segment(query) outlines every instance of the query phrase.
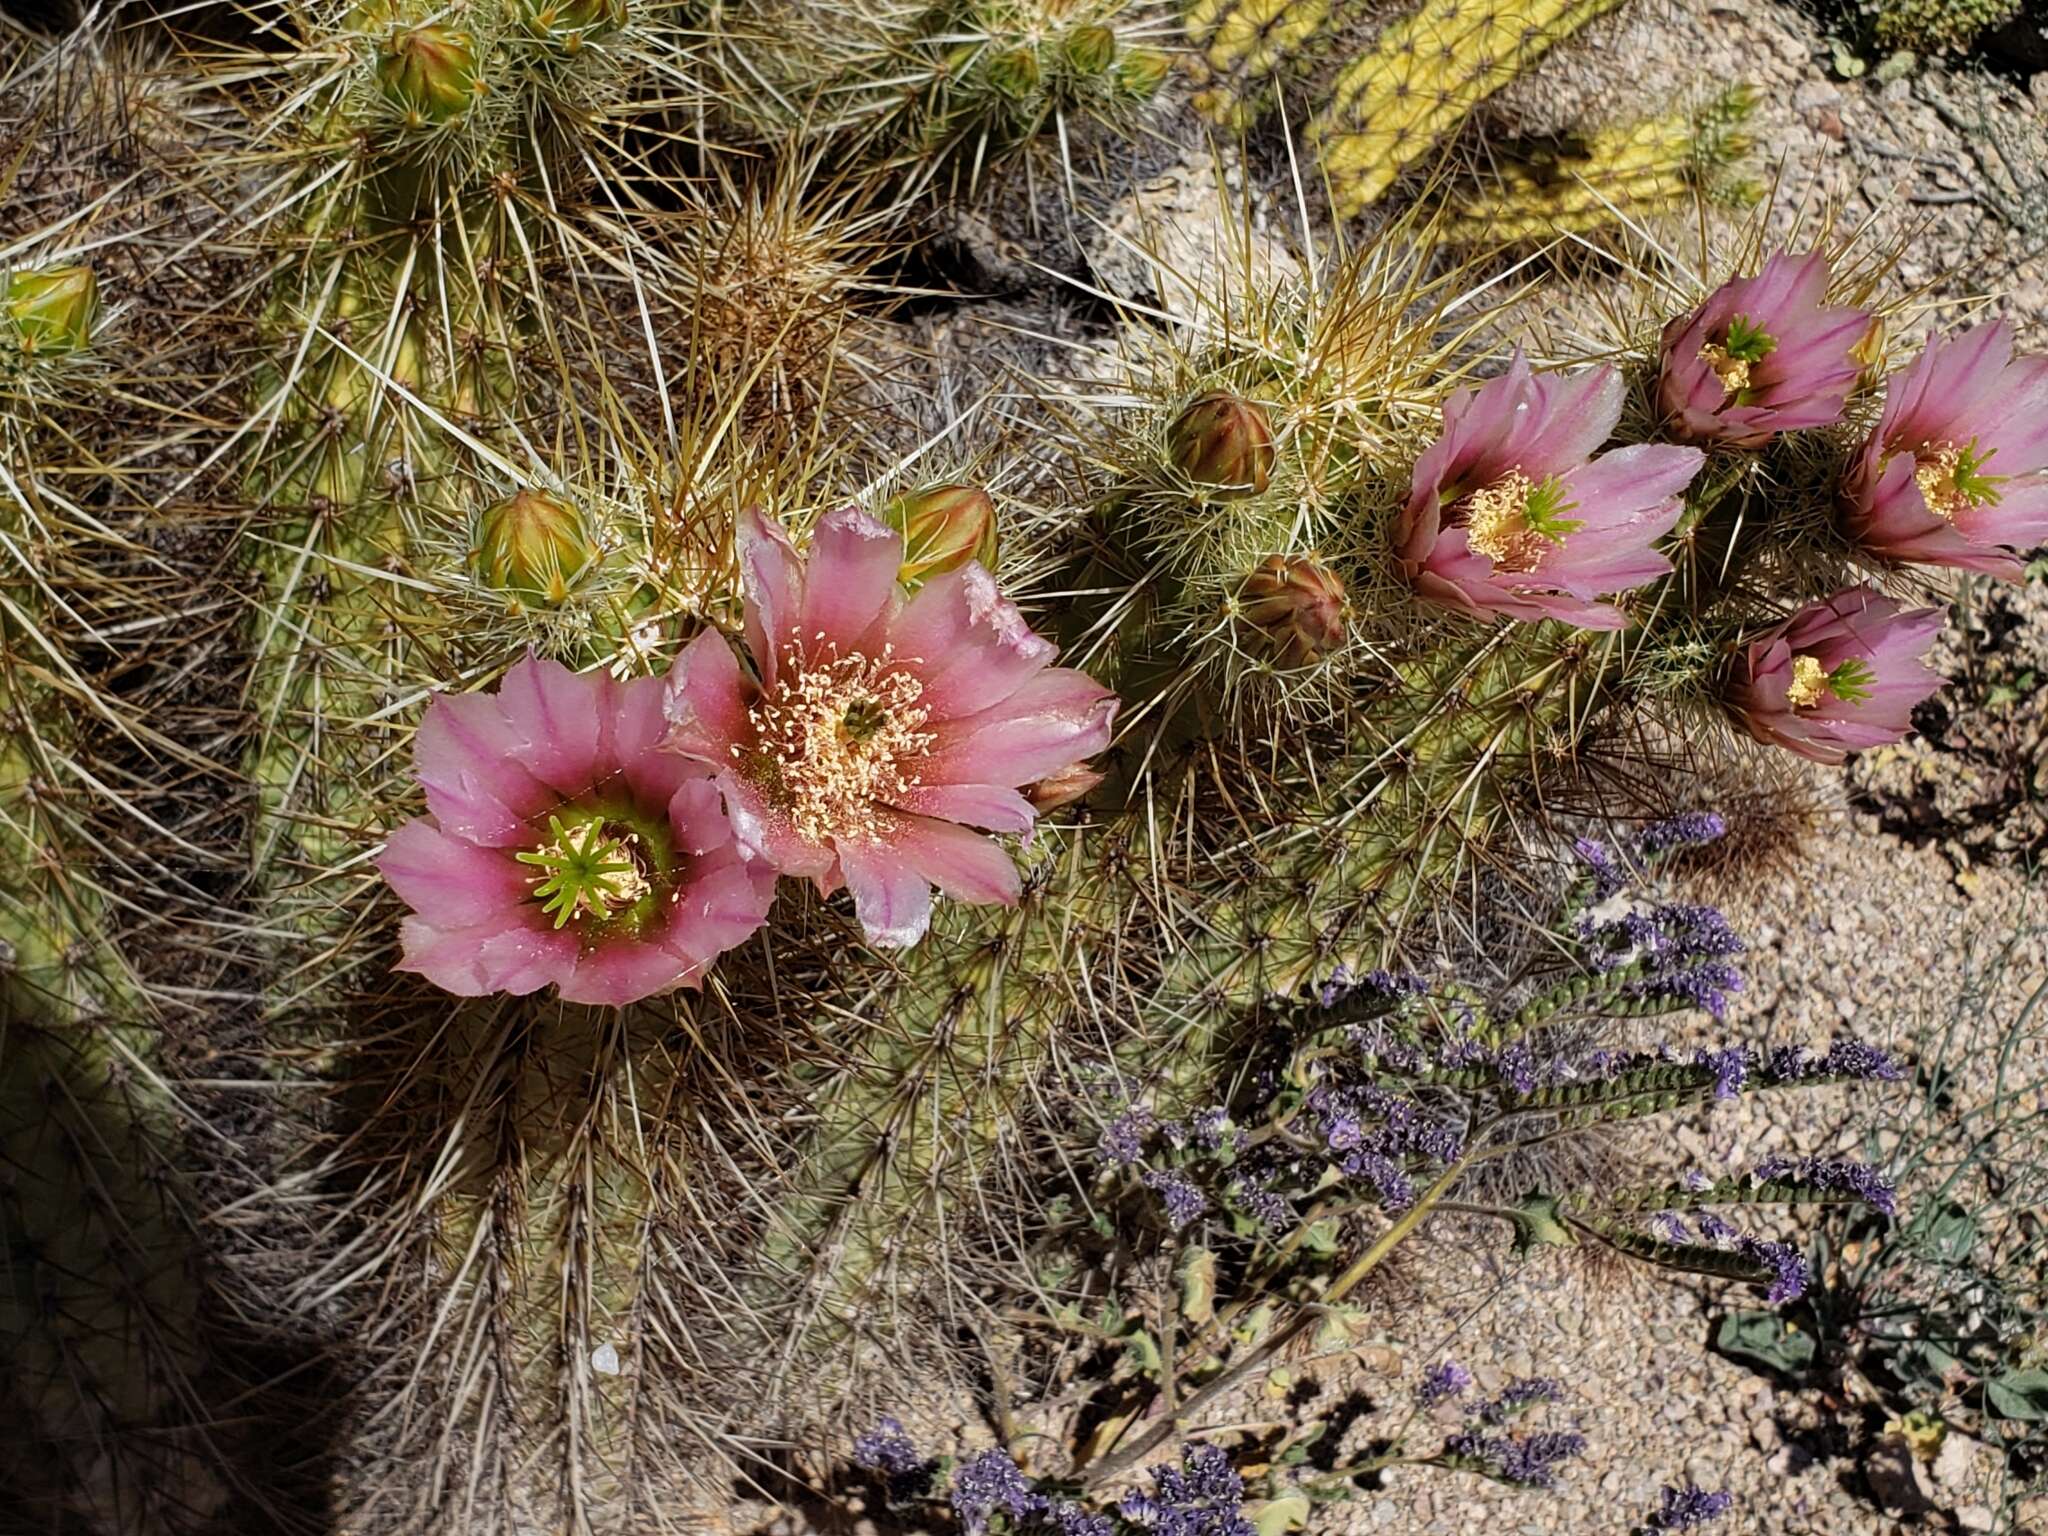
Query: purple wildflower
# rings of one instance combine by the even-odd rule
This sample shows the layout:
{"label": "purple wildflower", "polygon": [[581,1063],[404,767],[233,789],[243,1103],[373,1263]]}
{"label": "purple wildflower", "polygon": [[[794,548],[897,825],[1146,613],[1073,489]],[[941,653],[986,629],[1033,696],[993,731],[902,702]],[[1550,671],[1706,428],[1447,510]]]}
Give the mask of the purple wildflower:
{"label": "purple wildflower", "polygon": [[1903,1074],[1895,1060],[1885,1051],[1854,1039],[1838,1039],[1831,1044],[1824,1056],[1816,1057],[1804,1046],[1786,1046],[1773,1049],[1765,1063],[1767,1076],[1774,1082],[1785,1083],[1832,1077],[1882,1081],[1900,1081]]}
{"label": "purple wildflower", "polygon": [[1168,1222],[1177,1232],[1201,1217],[1208,1208],[1208,1201],[1200,1189],[1187,1176],[1176,1170],[1155,1170],[1145,1175],[1144,1183],[1161,1196]]}
{"label": "purple wildflower", "polygon": [[1317,988],[1317,1001],[1324,1009],[1355,1000],[1367,1003],[1395,1004],[1418,995],[1427,990],[1423,977],[1412,972],[1375,969],[1362,976],[1355,975],[1347,966],[1340,964],[1333,971],[1327,981]]}
{"label": "purple wildflower", "polygon": [[1519,1095],[1532,1094],[1538,1085],[1536,1062],[1531,1048],[1526,1041],[1516,1041],[1502,1048],[1495,1054],[1493,1064],[1501,1079]]}
{"label": "purple wildflower", "polygon": [[[1682,1174],[1680,1178],[1681,1187],[1692,1193],[1703,1193],[1712,1186],[1712,1180],[1704,1173],[1696,1169],[1691,1169]],[[1743,1055],[1739,1050],[1735,1052],[1740,1060]]]}
{"label": "purple wildflower", "polygon": [[1772,1272],[1772,1276],[1767,1294],[1768,1303],[1775,1306],[1795,1301],[1805,1294],[1811,1282],[1811,1270],[1803,1256],[1789,1244],[1739,1235],[1734,1241],[1734,1251]]}
{"label": "purple wildflower", "polygon": [[1109,1516],[1091,1512],[1081,1505],[1062,1501],[1052,1508],[1049,1524],[1057,1536],[1114,1536],[1114,1523]]}
{"label": "purple wildflower", "polygon": [[1221,1150],[1228,1125],[1228,1111],[1223,1105],[1217,1105],[1197,1112],[1190,1118],[1188,1136],[1197,1148],[1207,1151]]}
{"label": "purple wildflower", "polygon": [[1694,1057],[1695,1064],[1711,1068],[1715,1074],[1714,1098],[1718,1101],[1733,1098],[1738,1094],[1748,1076],[1749,1066],[1748,1052],[1742,1047],[1728,1047],[1718,1051],[1699,1050]]}
{"label": "purple wildflower", "polygon": [[1127,1109],[1103,1130],[1096,1146],[1097,1161],[1109,1168],[1128,1168],[1143,1160],[1145,1141],[1156,1124],[1151,1110],[1139,1106]]}
{"label": "purple wildflower", "polygon": [[1726,835],[1726,821],[1720,814],[1708,810],[1685,813],[1645,826],[1636,833],[1635,842],[1638,853],[1647,859],[1678,848],[1706,846]]}
{"label": "purple wildflower", "polygon": [[1533,1377],[1513,1380],[1495,1397],[1479,1410],[1478,1417],[1485,1424],[1497,1426],[1503,1424],[1541,1403],[1555,1403],[1561,1400],[1562,1392],[1558,1382],[1551,1378]]}
{"label": "purple wildflower", "polygon": [[1709,1492],[1690,1484],[1680,1486],[1665,1486],[1661,1491],[1660,1507],[1650,1518],[1648,1523],[1650,1530],[1662,1532],[1690,1530],[1718,1520],[1730,1510],[1734,1502],[1732,1494],[1726,1491]]}
{"label": "purple wildflower", "polygon": [[1692,1241],[1692,1231],[1676,1212],[1667,1210],[1654,1213],[1649,1219],[1649,1225],[1654,1235],[1664,1242],[1675,1244],[1686,1244]]}
{"label": "purple wildflower", "polygon": [[883,1475],[890,1500],[901,1501],[920,1496],[929,1491],[937,1464],[935,1460],[922,1458],[901,1424],[894,1416],[882,1418],[874,1430],[857,1437],[854,1442],[853,1457],[856,1466]]}
{"label": "purple wildflower", "polygon": [[1455,1362],[1447,1360],[1427,1371],[1416,1391],[1416,1401],[1422,1408],[1430,1408],[1462,1395],[1474,1382],[1470,1372]]}
{"label": "purple wildflower", "polygon": [[1696,1218],[1697,1231],[1701,1239],[1709,1245],[1724,1248],[1734,1243],[1740,1236],[1739,1231],[1731,1224],[1714,1212],[1700,1212]]}
{"label": "purple wildflower", "polygon": [[1469,1430],[1446,1441],[1445,1450],[1449,1455],[1481,1465],[1501,1481],[1524,1487],[1547,1489],[1555,1487],[1557,1467],[1563,1462],[1583,1454],[1587,1444],[1583,1435],[1567,1432],[1545,1432],[1522,1436],[1489,1437]]}
{"label": "purple wildflower", "polygon": [[1377,1152],[1355,1151],[1347,1156],[1340,1166],[1348,1177],[1363,1179],[1374,1187],[1387,1211],[1395,1213],[1405,1211],[1413,1206],[1416,1196],[1413,1182],[1401,1168],[1389,1158]]}
{"label": "purple wildflower", "polygon": [[1814,1156],[1798,1160],[1782,1157],[1768,1159],[1753,1171],[1758,1182],[1793,1182],[1821,1192],[1848,1195],[1889,1217],[1897,1214],[1897,1192],[1895,1184],[1872,1165],[1850,1160]]}
{"label": "purple wildflower", "polygon": [[1049,1501],[1032,1487],[1008,1452],[994,1447],[962,1461],[954,1474],[950,1496],[951,1505],[964,1530],[975,1536],[986,1530],[990,1516],[1001,1511],[1014,1526],[1046,1512]]}
{"label": "purple wildflower", "polygon": [[1183,1448],[1181,1466],[1156,1469],[1153,1474],[1155,1487],[1151,1494],[1132,1492],[1118,1508],[1124,1519],[1158,1536],[1255,1536],[1255,1529],[1242,1513],[1244,1490],[1242,1480],[1221,1448],[1196,1443]]}
{"label": "purple wildflower", "polygon": [[1271,1234],[1276,1235],[1291,1230],[1296,1223],[1293,1205],[1283,1196],[1274,1191],[1240,1182],[1231,1184],[1230,1193],[1238,1207]]}
{"label": "purple wildflower", "polygon": [[1581,836],[1573,842],[1573,851],[1587,867],[1592,886],[1592,903],[1598,904],[1609,900],[1624,888],[1628,880],[1628,874],[1607,844],[1596,839]]}

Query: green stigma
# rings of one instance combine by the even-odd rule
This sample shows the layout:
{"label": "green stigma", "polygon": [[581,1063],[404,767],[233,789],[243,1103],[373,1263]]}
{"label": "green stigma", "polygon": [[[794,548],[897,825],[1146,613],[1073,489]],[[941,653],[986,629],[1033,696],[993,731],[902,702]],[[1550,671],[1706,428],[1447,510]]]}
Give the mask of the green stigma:
{"label": "green stigma", "polygon": [[1749,364],[1759,363],[1775,350],[1777,343],[1762,327],[1739,313],[1731,319],[1721,349],[1727,359]]}
{"label": "green stigma", "polygon": [[1523,515],[1527,529],[1554,544],[1561,544],[1567,535],[1577,532],[1583,525],[1581,520],[1567,518],[1563,515],[1576,509],[1576,502],[1567,500],[1565,486],[1558,476],[1549,476],[1530,490]]}
{"label": "green stigma", "polygon": [[1858,703],[1870,697],[1876,680],[1874,669],[1864,659],[1849,658],[1840,662],[1827,676],[1827,687],[1837,698],[1847,703]]}
{"label": "green stigma", "polygon": [[632,849],[639,835],[629,831],[622,835],[609,830],[602,819],[583,820],[565,828],[559,816],[549,816],[550,841],[537,849],[516,854],[516,859],[543,872],[532,880],[534,897],[541,901],[543,911],[553,916],[556,930],[587,913],[602,920],[637,902],[648,893],[650,886]]}

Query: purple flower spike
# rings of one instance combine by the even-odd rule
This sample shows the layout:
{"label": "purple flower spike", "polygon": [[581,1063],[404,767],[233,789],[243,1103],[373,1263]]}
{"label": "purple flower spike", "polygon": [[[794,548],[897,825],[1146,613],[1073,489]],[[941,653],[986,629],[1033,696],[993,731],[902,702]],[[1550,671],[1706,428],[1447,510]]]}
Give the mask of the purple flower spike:
{"label": "purple flower spike", "polygon": [[1754,738],[1818,762],[1838,763],[1850,752],[1901,740],[1911,731],[1911,709],[1943,686],[1943,680],[1923,660],[1946,616],[1937,608],[1906,610],[1867,587],[1849,588],[1807,608],[1756,638],[1734,659],[1727,702],[1738,721]]}
{"label": "purple flower spike", "polygon": [[1842,488],[1845,530],[1865,551],[1886,560],[1948,566],[2017,580],[2025,573],[2021,554],[2048,536],[2048,358],[2012,359],[2012,324],[2002,321],[1933,342],[1889,384],[1882,418],[1850,469]]}
{"label": "purple flower spike", "polygon": [[1430,1408],[1460,1396],[1472,1386],[1473,1378],[1470,1372],[1455,1362],[1447,1360],[1427,1371],[1416,1391],[1416,1400],[1421,1407]]}
{"label": "purple flower spike", "polygon": [[1604,366],[1573,376],[1534,373],[1518,352],[1506,374],[1450,396],[1442,409],[1443,432],[1417,461],[1394,537],[1406,572],[1420,598],[1445,606],[1532,622],[1551,618],[1594,629],[1618,629],[1627,621],[1618,608],[1594,599],[1639,587],[1671,571],[1670,563],[1652,544],[1674,526],[1682,511],[1681,495],[1704,461],[1698,450],[1668,445],[1636,445],[1592,458],[1619,420],[1624,387],[1614,368]]}
{"label": "purple flower spike", "polygon": [[1716,290],[1696,312],[1670,322],[1663,334],[1659,401],[1671,430],[1682,438],[1755,449],[1782,432],[1830,425],[1839,421],[1863,365],[1856,355],[1873,322],[1867,310],[1825,305],[1831,275],[1824,256],[1814,251],[1800,257],[1782,252],[1771,257],[1757,276],[1732,280]]}
{"label": "purple flower spike", "polygon": [[963,1460],[953,1475],[950,1502],[965,1531],[975,1536],[987,1530],[991,1515],[1000,1512],[1015,1526],[1046,1512],[1049,1501],[1035,1490],[1010,1455],[997,1447]]}
{"label": "purple flower spike", "polygon": [[1184,1175],[1175,1170],[1155,1170],[1145,1176],[1144,1183],[1160,1195],[1169,1224],[1178,1232],[1202,1216],[1208,1208],[1208,1202],[1200,1189]]}
{"label": "purple flower spike", "polygon": [[1719,1520],[1730,1510],[1734,1502],[1732,1494],[1726,1491],[1708,1492],[1688,1483],[1683,1486],[1667,1486],[1662,1489],[1659,1509],[1648,1519],[1649,1530],[1660,1532],[1669,1532],[1691,1530]]}

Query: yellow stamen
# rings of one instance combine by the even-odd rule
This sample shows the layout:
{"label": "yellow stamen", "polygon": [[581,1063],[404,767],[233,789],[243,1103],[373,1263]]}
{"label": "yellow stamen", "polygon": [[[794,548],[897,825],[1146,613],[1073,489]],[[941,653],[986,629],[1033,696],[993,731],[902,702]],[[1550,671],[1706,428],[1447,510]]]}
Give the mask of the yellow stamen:
{"label": "yellow stamen", "polygon": [[1707,343],[1701,347],[1697,357],[1707,363],[1720,380],[1726,396],[1732,397],[1750,388],[1751,362],[1745,359],[1730,356],[1725,347],[1714,343]]}
{"label": "yellow stamen", "polygon": [[1533,482],[1517,469],[1494,484],[1469,497],[1467,515],[1467,547],[1488,559],[1496,569],[1522,574],[1536,570],[1553,542],[1529,527],[1526,513]]}
{"label": "yellow stamen", "polygon": [[1914,477],[1930,512],[1951,523],[1955,522],[1959,513],[1977,504],[1977,500],[1956,484],[1956,472],[1962,461],[1962,448],[1954,444],[1929,445],[1919,454]]}
{"label": "yellow stamen", "polygon": [[1809,654],[1798,654],[1793,659],[1793,677],[1787,689],[1787,700],[1795,710],[1809,710],[1818,706],[1830,693],[1828,671],[1817,657]]}
{"label": "yellow stamen", "polygon": [[878,659],[855,652],[803,662],[794,643],[784,651],[777,683],[749,711],[780,793],[776,798],[797,833],[811,843],[842,838],[871,841],[883,835],[885,816],[878,802],[896,801],[921,782],[907,764],[927,749],[936,736],[920,729],[930,714],[919,702],[924,685],[885,649]]}

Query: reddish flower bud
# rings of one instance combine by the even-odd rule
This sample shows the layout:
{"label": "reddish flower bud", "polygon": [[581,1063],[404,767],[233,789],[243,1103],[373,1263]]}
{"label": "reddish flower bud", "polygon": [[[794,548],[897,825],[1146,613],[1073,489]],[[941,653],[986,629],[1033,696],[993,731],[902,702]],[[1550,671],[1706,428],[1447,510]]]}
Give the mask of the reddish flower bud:
{"label": "reddish flower bud", "polygon": [[974,561],[992,570],[997,552],[996,508],[991,498],[979,488],[963,484],[945,484],[896,498],[882,508],[882,521],[904,534],[904,553],[897,579],[911,591],[932,577]]}
{"label": "reddish flower bud", "polygon": [[1168,431],[1168,459],[1197,486],[1225,500],[1257,495],[1267,490],[1276,456],[1270,420],[1262,406],[1219,390],[1200,397],[1183,409]]}
{"label": "reddish flower bud", "polygon": [[464,113],[484,88],[477,74],[471,36],[465,31],[434,24],[394,32],[386,41],[377,64],[377,77],[386,99],[400,109],[409,128],[448,123]]}
{"label": "reddish flower bud", "polygon": [[66,355],[84,350],[90,343],[99,307],[96,277],[91,267],[71,265],[15,272],[9,278],[5,296],[5,312],[15,328],[23,353],[44,356]]}
{"label": "reddish flower bud", "polygon": [[1093,791],[1107,776],[1102,772],[1079,764],[1075,764],[1028,787],[1024,795],[1036,813],[1043,814],[1080,800]]}
{"label": "reddish flower bud", "polygon": [[565,599],[574,580],[600,554],[583,514],[572,505],[539,492],[523,491],[485,510],[478,520],[470,557],[473,569],[491,585],[521,602],[557,604]]}
{"label": "reddish flower bud", "polygon": [[1239,595],[1239,614],[1263,638],[1274,665],[1290,669],[1312,666],[1343,646],[1346,638],[1346,592],[1340,578],[1314,557],[1273,555],[1263,560],[1243,582]]}

